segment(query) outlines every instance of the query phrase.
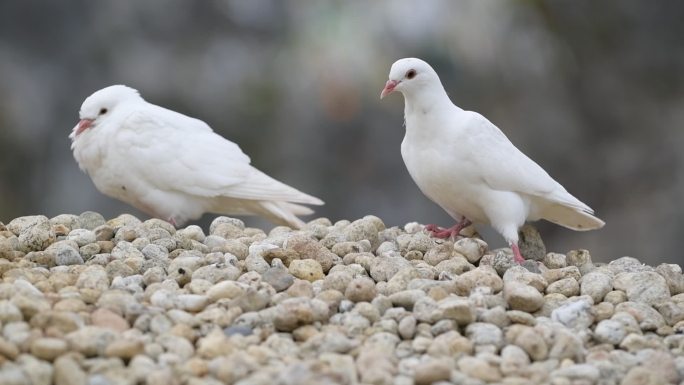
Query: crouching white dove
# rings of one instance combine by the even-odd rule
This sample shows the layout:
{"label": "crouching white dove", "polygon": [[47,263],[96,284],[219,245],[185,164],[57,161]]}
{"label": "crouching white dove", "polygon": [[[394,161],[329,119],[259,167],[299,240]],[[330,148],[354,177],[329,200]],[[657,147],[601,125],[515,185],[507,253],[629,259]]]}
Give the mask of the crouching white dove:
{"label": "crouching white dove", "polygon": [[90,176],[98,190],[106,195],[121,200],[152,216],[168,220],[175,225],[180,225],[187,220],[197,219],[205,212],[233,215],[260,215],[276,223],[299,227],[304,224],[296,215],[312,214],[313,210],[299,204],[322,205],[322,201],[275,180],[250,165],[250,158],[234,143],[218,135],[204,122],[147,102],[140,96],[137,90],[121,85],[114,85],[95,92],[84,101],[79,112],[80,121],[69,135],[74,156],[80,167]]}
{"label": "crouching white dove", "polygon": [[452,103],[443,87],[437,74],[429,64],[417,58],[399,59],[392,65],[387,82],[381,94],[381,99],[394,91],[402,92],[405,100],[405,118],[406,134],[401,146],[401,153],[410,175],[425,195],[440,206],[457,221],[457,225],[445,229],[432,224],[425,227],[436,237],[447,237],[458,234],[463,228],[473,223],[489,224],[503,236],[510,246],[518,263],[524,261],[518,246],[518,229],[528,220],[544,219],[567,228],[581,231],[601,228],[605,223],[593,215],[593,210],[570,194],[535,162],[519,151],[497,127],[479,113],[463,110]]}

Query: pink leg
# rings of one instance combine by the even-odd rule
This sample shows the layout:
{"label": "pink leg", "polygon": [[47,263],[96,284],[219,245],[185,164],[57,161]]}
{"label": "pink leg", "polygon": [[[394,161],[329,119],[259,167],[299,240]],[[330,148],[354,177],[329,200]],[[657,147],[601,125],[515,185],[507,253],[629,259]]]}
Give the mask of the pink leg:
{"label": "pink leg", "polygon": [[177,228],[177,224],[174,218],[173,217],[169,217],[171,218],[168,218],[167,222],[168,222],[174,226],[174,228]]}
{"label": "pink leg", "polygon": [[464,218],[453,226],[449,228],[443,228],[433,224],[426,225],[425,229],[429,231],[432,236],[439,238],[447,238],[458,235],[462,229],[473,224],[470,220]]}
{"label": "pink leg", "polygon": [[510,246],[512,250],[514,255],[514,259],[516,263],[521,264],[525,262],[525,258],[522,256],[518,246],[516,243],[511,243]]}

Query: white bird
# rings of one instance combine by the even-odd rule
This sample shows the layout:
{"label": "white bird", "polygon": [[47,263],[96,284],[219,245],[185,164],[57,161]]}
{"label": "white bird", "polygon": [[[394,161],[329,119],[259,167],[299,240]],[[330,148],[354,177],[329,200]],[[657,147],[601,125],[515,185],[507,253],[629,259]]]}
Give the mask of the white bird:
{"label": "white bird", "polygon": [[276,223],[299,227],[304,224],[296,215],[312,214],[313,210],[300,204],[321,205],[321,200],[297,190],[272,178],[250,165],[250,158],[234,143],[217,134],[204,122],[147,102],[139,94],[137,90],[121,85],[114,85],[95,92],[84,101],[79,112],[80,120],[69,136],[72,141],[71,148],[80,168],[90,176],[98,190],[106,195],[121,200],[152,216],[164,219],[176,225],[198,218],[205,212],[233,215],[260,215]]}
{"label": "white bird", "polygon": [[465,227],[473,223],[489,224],[503,236],[510,246],[518,263],[524,261],[518,246],[518,229],[528,220],[544,219],[573,230],[583,231],[601,228],[605,223],[593,215],[593,210],[568,192],[536,163],[518,150],[496,126],[477,112],[466,111],[453,104],[445,91],[437,74],[429,64],[417,58],[404,58],[395,62],[390,69],[389,78],[381,94],[381,99],[394,91],[402,92],[405,100],[405,118],[406,134],[401,146],[401,153],[410,175],[424,194],[459,222],[448,230],[431,224],[425,227],[435,236],[444,238],[456,235]]}

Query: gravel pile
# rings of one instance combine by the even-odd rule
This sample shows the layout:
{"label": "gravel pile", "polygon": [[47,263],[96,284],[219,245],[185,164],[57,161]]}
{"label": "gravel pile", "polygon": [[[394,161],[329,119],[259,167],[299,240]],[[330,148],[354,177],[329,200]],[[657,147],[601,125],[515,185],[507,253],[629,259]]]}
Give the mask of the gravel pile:
{"label": "gravel pile", "polygon": [[267,234],[234,218],[218,217],[206,232],[196,225],[176,230],[168,223],[154,218],[143,222],[127,213],[107,222],[100,214],[89,212],[78,215],[20,217],[0,226],[0,385],[165,384],[485,384],[684,384],[684,277],[679,265],[647,266],[627,256],[606,264],[593,263],[586,249],[563,254],[547,252],[534,228],[524,228],[523,254],[534,259],[521,266],[513,264],[509,249],[489,250],[487,244],[474,236],[448,241],[431,239],[417,222],[390,228],[373,215],[351,222],[316,219],[299,232],[279,226]]}

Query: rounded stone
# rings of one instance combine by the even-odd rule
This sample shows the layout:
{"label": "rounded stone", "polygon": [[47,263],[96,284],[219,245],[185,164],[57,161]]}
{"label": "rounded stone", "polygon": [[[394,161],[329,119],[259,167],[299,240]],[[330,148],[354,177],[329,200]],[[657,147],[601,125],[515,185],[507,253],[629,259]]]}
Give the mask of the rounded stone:
{"label": "rounded stone", "polygon": [[356,302],[363,302],[361,301],[369,302],[373,300],[377,294],[375,283],[373,280],[367,277],[358,277],[351,280],[344,293],[346,298],[351,301]]}
{"label": "rounded stone", "polygon": [[68,348],[67,342],[61,339],[55,338],[38,338],[31,343],[30,350],[32,354],[38,358],[49,361],[53,361],[55,359],[66,352]]}
{"label": "rounded stone", "polygon": [[312,282],[322,279],[325,277],[323,270],[320,263],[315,260],[311,259],[303,259],[299,260],[295,260],[290,263],[288,270],[294,277]]}

